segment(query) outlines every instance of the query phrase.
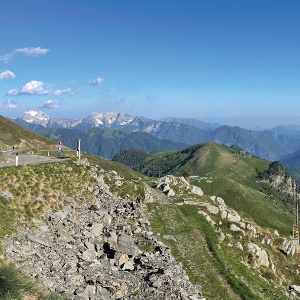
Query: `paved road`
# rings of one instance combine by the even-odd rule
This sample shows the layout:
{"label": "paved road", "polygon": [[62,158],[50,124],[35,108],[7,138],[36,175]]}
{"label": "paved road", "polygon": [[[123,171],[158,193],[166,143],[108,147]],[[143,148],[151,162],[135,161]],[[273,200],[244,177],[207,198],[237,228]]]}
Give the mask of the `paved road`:
{"label": "paved road", "polygon": [[[32,154],[19,154],[18,157],[18,165],[31,164],[35,164],[49,162],[56,162],[64,160],[66,159],[61,158],[57,158],[44,156],[40,156]],[[16,162],[16,152],[18,151],[3,151],[2,153],[4,157],[8,158],[11,162],[5,163],[0,162],[0,167],[13,166],[15,166]]]}

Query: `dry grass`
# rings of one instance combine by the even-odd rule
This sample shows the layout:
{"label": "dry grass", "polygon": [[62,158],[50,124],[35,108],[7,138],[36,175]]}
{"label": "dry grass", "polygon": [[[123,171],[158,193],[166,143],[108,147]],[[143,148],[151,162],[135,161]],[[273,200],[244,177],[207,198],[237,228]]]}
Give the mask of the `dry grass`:
{"label": "dry grass", "polygon": [[0,237],[12,231],[15,226],[16,218],[19,224],[33,218],[41,213],[41,212],[50,208],[56,208],[64,204],[65,198],[77,198],[83,195],[89,195],[85,187],[93,182],[89,173],[85,168],[79,167],[71,161],[63,163],[52,163],[41,165],[38,171],[36,166],[31,165],[23,166],[18,168],[10,167],[0,169],[1,182],[0,189],[0,195],[9,195],[9,200],[2,202],[3,209],[7,216],[4,223],[3,217],[0,220],[0,228],[5,230],[0,235]]}

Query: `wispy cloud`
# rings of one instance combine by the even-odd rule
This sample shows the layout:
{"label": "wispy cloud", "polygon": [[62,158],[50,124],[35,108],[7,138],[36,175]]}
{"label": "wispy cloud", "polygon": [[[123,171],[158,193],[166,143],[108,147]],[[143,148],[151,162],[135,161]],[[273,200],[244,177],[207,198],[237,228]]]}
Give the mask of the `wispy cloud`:
{"label": "wispy cloud", "polygon": [[17,108],[17,102],[16,102],[13,100],[7,100],[3,102],[1,106],[0,104],[0,107],[8,109],[13,109]]}
{"label": "wispy cloud", "polygon": [[57,108],[58,106],[58,102],[54,100],[49,100],[45,102],[41,105],[40,104],[40,108],[45,109],[50,109]]}
{"label": "wispy cloud", "polygon": [[35,57],[47,54],[49,51],[49,49],[39,47],[33,48],[35,47],[28,47],[24,48],[19,48],[10,53],[5,54],[1,56],[0,57],[0,61],[1,61],[6,64],[10,61],[11,61],[15,54],[20,53],[24,54],[28,56]]}
{"label": "wispy cloud", "polygon": [[9,90],[7,94],[8,95],[12,96],[23,95],[44,95],[49,94],[50,90],[48,89],[50,88],[44,87],[44,83],[40,81],[36,81],[34,80],[25,84],[20,90],[14,89]]}
{"label": "wispy cloud", "polygon": [[6,63],[10,62],[14,55],[14,51],[13,53],[3,54],[5,55],[0,56],[0,61],[4,63],[4,64],[8,64]]}
{"label": "wispy cloud", "polygon": [[34,48],[32,47],[25,47],[27,48],[23,48],[17,49],[16,48],[15,53],[21,53],[25,54],[29,56],[36,57],[42,55],[44,55],[48,53],[49,49],[47,49],[39,47]]}
{"label": "wispy cloud", "polygon": [[93,86],[97,87],[101,85],[101,83],[105,80],[103,78],[99,77],[94,80],[89,80],[89,83]]}
{"label": "wispy cloud", "polygon": [[0,81],[3,80],[12,79],[16,77],[14,73],[8,70],[5,71],[1,73],[0,74]]}
{"label": "wispy cloud", "polygon": [[57,90],[52,93],[56,96],[59,96],[65,94],[74,94],[73,90],[70,88],[66,88],[68,89],[58,90]]}

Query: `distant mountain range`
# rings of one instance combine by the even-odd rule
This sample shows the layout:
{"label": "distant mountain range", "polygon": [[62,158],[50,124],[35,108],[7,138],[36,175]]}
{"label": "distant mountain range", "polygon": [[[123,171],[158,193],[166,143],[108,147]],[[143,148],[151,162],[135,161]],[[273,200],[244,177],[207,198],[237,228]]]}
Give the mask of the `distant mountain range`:
{"label": "distant mountain range", "polygon": [[187,145],[182,143],[178,143],[168,140],[162,140],[148,133],[142,132],[131,132],[119,129],[94,127],[85,132],[77,129],[59,128],[45,128],[36,130],[36,132],[55,141],[62,140],[64,145],[74,149],[76,148],[76,141],[81,138],[81,150],[87,153],[105,158],[111,159],[118,153],[123,150],[130,149],[138,149],[150,153],[154,152],[176,150],[185,148]]}
{"label": "distant mountain range", "polygon": [[60,119],[54,118],[40,111],[34,110],[26,111],[18,118],[13,120],[14,122],[31,130],[36,130],[42,127],[37,127],[37,125],[49,128],[68,128],[77,129],[83,131],[87,131],[92,128],[96,127],[105,128],[117,128],[132,132],[145,132],[162,139],[171,140],[175,142],[184,143],[190,145],[198,143],[204,140],[207,131],[189,125],[173,122],[168,122],[153,120],[142,117],[136,117],[121,113],[113,112],[97,113],[93,113],[87,117],[82,119]]}
{"label": "distant mountain range", "polygon": [[[300,150],[300,129],[296,126],[282,126],[267,130],[258,131],[254,130],[247,130],[236,126],[234,127],[223,125],[207,123],[195,119],[173,118],[166,118],[158,121],[149,119],[142,117],[136,117],[121,113],[114,112],[94,113],[82,119],[60,119],[54,118],[40,111],[35,110],[31,110],[24,113],[18,118],[13,120],[16,123],[31,130],[38,131],[48,137],[50,135],[42,128],[54,128],[75,129],[81,131],[80,135],[82,136],[94,127],[103,129],[108,128],[120,129],[131,132],[143,132],[164,140],[170,140],[176,143],[191,145],[206,142],[216,142],[227,146],[236,145],[257,156],[272,161],[278,160],[283,156],[288,155]],[[71,135],[65,131],[64,135]],[[147,151],[144,147],[139,149]],[[60,136],[64,140],[66,136]],[[131,138],[135,137],[132,134]]]}

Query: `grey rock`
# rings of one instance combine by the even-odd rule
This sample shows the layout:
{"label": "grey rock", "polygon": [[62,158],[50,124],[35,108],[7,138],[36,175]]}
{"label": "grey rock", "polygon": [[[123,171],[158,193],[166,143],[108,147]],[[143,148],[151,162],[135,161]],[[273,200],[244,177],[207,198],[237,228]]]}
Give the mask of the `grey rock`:
{"label": "grey rock", "polygon": [[117,252],[124,253],[129,255],[136,256],[140,254],[141,252],[135,243],[133,238],[130,236],[123,234],[121,234],[118,238],[117,243],[112,243],[111,245],[112,249],[116,250]]}
{"label": "grey rock", "polygon": [[32,241],[42,245],[45,246],[49,247],[50,245],[49,246],[49,241],[46,237],[34,235],[28,234],[28,239]]}
{"label": "grey rock", "polygon": [[292,257],[295,255],[296,250],[296,246],[294,241],[285,239],[281,244],[279,248],[280,251],[286,255]]}

